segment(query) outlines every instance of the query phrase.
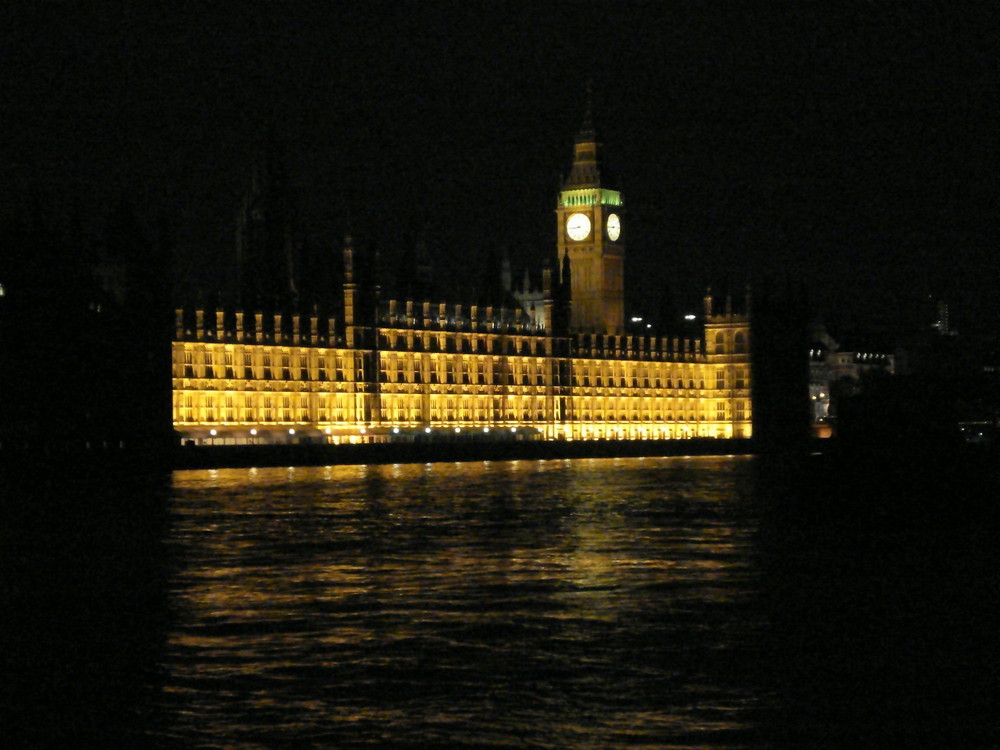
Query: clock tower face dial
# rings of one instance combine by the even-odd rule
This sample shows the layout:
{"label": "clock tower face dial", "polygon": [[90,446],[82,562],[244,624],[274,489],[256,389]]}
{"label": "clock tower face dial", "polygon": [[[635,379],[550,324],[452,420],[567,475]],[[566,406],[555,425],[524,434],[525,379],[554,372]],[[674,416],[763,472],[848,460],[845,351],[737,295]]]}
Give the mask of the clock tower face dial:
{"label": "clock tower face dial", "polygon": [[590,234],[592,225],[589,217],[581,213],[574,213],[568,217],[566,224],[566,231],[571,240],[580,241],[586,239]]}
{"label": "clock tower face dial", "polygon": [[619,216],[613,213],[608,216],[606,227],[608,238],[612,241],[616,241],[619,239],[621,232],[621,224]]}

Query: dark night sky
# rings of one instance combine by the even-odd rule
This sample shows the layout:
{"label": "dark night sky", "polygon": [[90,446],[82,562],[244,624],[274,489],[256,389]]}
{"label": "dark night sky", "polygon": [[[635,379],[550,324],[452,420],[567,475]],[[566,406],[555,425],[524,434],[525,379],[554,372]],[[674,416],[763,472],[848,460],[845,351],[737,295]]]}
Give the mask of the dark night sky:
{"label": "dark night sky", "polygon": [[334,247],[350,221],[356,233],[373,237],[390,259],[425,231],[443,276],[464,289],[478,280],[478,266],[489,249],[508,248],[517,263],[537,258],[554,246],[554,197],[584,110],[587,81],[593,81],[595,119],[627,203],[625,231],[632,312],[653,306],[666,286],[681,295],[696,294],[707,282],[741,285],[750,276],[790,274],[804,279],[829,319],[897,322],[923,294],[945,295],[959,316],[995,314],[997,170],[996,16],[989,4],[854,2],[839,11],[818,3],[546,3],[544,10],[521,4],[224,3],[208,13],[200,3],[37,4],[0,18],[3,126],[0,131],[3,204],[10,206],[31,195],[81,198],[88,215],[98,217],[122,190],[149,222],[163,214],[176,226],[186,270],[219,269],[232,257],[236,209],[247,180],[254,142],[272,119],[282,135],[305,230],[316,245]]}

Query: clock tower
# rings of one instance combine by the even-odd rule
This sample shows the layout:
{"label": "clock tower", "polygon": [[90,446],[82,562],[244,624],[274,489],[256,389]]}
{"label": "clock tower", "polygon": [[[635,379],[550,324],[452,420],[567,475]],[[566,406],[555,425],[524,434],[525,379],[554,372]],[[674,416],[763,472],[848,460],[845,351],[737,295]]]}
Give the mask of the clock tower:
{"label": "clock tower", "polygon": [[569,258],[571,274],[571,329],[607,333],[622,333],[624,329],[624,254],[621,193],[602,182],[600,144],[593,126],[589,105],[583,124],[575,140],[573,166],[560,191],[556,210],[559,259]]}

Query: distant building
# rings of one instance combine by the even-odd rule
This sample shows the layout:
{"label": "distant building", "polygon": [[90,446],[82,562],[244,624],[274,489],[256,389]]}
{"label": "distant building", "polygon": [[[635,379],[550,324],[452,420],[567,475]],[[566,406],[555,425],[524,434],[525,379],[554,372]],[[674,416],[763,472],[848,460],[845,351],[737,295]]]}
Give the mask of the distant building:
{"label": "distant building", "polygon": [[[262,303],[296,289],[272,277],[264,284],[246,276],[253,266],[278,274],[290,254],[277,231],[257,232],[269,242],[252,243],[256,198],[246,204],[240,229],[242,302],[231,305],[189,306],[177,309],[173,350],[173,421],[182,439],[204,444],[295,442],[348,443],[428,439],[660,439],[751,437],[752,427],[749,311],[734,312],[730,300],[721,309],[708,294],[700,336],[691,338],[626,335],[624,320],[624,245],[623,198],[602,173],[599,143],[588,115],[575,143],[572,169],[556,199],[557,245],[552,258],[515,288],[507,263],[501,270],[502,300],[491,304],[440,302],[413,294],[399,299],[383,299],[378,259],[345,240],[340,289],[329,288],[321,302]],[[254,196],[268,196],[267,186],[255,183]]]}
{"label": "distant building", "polygon": [[821,437],[832,436],[836,412],[837,399],[852,395],[857,392],[864,377],[871,373],[882,373],[890,375],[895,373],[895,356],[888,353],[841,350],[840,345],[821,327],[813,331],[811,347],[809,353],[809,395],[811,407],[811,416],[815,434]]}

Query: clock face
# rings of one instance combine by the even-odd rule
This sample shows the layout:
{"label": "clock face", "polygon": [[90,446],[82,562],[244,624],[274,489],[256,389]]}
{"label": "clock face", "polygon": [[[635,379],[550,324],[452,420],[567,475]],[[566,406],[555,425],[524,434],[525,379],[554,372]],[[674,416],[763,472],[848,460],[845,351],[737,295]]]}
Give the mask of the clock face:
{"label": "clock face", "polygon": [[566,230],[569,237],[575,241],[580,241],[585,239],[589,236],[591,229],[591,221],[587,215],[580,213],[575,213],[568,217],[566,225]]}
{"label": "clock face", "polygon": [[616,214],[610,214],[608,217],[606,226],[608,238],[612,241],[617,241],[621,232],[621,224],[619,216]]}

